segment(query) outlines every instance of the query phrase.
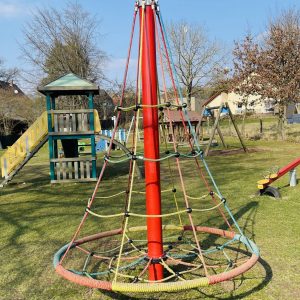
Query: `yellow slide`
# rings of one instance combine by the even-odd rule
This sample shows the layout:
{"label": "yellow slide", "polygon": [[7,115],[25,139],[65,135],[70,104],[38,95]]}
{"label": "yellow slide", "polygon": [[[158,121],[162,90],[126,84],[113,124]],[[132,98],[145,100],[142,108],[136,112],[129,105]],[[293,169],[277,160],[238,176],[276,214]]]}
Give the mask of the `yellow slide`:
{"label": "yellow slide", "polygon": [[[20,165],[23,164],[30,154],[37,151],[46,141],[48,137],[48,129],[47,110],[37,119],[17,141],[10,147],[6,151],[1,157],[1,169],[2,177],[8,178],[13,171]],[[98,113],[95,109],[94,112],[94,122],[95,132],[99,132],[101,129]]]}

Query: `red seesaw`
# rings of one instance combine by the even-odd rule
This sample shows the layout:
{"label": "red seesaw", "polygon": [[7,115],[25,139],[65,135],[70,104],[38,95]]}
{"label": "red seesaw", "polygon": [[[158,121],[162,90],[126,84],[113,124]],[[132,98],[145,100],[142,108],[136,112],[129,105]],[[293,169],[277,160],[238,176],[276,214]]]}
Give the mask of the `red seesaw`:
{"label": "red seesaw", "polygon": [[297,167],[300,163],[300,158],[298,158],[293,161],[287,165],[283,167],[276,173],[270,174],[267,178],[260,180],[257,182],[259,191],[260,190],[261,195],[265,194],[278,198],[280,197],[280,194],[277,188],[273,187],[269,185]]}

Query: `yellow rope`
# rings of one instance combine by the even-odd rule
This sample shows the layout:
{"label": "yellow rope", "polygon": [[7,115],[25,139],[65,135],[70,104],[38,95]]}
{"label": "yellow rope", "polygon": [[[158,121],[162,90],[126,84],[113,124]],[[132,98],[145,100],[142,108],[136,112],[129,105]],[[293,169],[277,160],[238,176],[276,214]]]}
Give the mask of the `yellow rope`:
{"label": "yellow rope", "polygon": [[[117,261],[115,276],[114,275],[113,283],[117,283],[118,272],[120,265],[121,257],[124,245],[125,238],[126,234],[126,229],[128,225],[129,218],[127,216],[124,223],[124,228],[122,236],[121,245]],[[143,1],[142,8],[141,29],[141,34],[140,38],[141,42],[139,57],[140,60],[139,63],[138,78],[140,79],[141,77],[142,54],[143,37],[144,27],[144,15],[145,5]],[[132,194],[134,178],[136,164],[136,160],[133,161],[133,166],[131,176],[131,180],[129,192],[128,202],[127,207],[127,211],[131,210],[130,209]],[[134,151],[136,154],[137,146],[138,132],[139,110],[138,110],[136,115],[135,126],[136,130],[135,131]],[[140,81],[139,79],[138,94],[138,104],[140,104],[141,98],[141,79]]]}
{"label": "yellow rope", "polygon": [[[101,218],[108,218],[124,216],[124,215],[147,218],[152,217],[168,217],[176,215],[178,215],[189,212],[190,211],[186,209],[184,210],[179,210],[175,212],[163,214],[153,215],[141,214],[135,213],[128,211],[126,213],[122,213],[110,215],[101,215],[94,212],[89,209],[87,209],[85,210],[91,214],[92,215]],[[193,208],[192,211],[199,212],[204,212],[213,210],[217,208],[223,204],[223,202],[220,202],[220,203],[210,208],[202,209]]]}
{"label": "yellow rope", "polygon": [[[164,225],[162,226],[162,230],[173,230],[180,231],[184,230],[184,228],[180,226],[169,224],[168,225]],[[147,226],[137,226],[133,227],[127,228],[127,232],[136,232],[143,231],[147,230]]]}
{"label": "yellow rope", "polygon": [[[159,104],[155,104],[157,105],[151,104],[145,104],[139,105],[139,108],[167,108],[170,110],[175,110],[185,107],[181,105],[179,105],[168,103],[161,103]],[[133,106],[123,107],[117,106],[116,109],[124,112],[128,112],[132,110],[137,109],[136,105],[131,105]]]}
{"label": "yellow rope", "polygon": [[95,213],[89,209],[87,207],[86,211],[90,214],[96,217],[103,218],[110,218],[124,216],[124,213],[121,213],[109,215],[102,215]]}
{"label": "yellow rope", "polygon": [[205,198],[209,196],[208,194],[206,195],[204,195],[200,197],[194,197],[187,195],[185,196],[188,198],[194,200],[200,200]]}
{"label": "yellow rope", "polygon": [[[169,158],[167,159],[168,165],[169,175],[170,173],[173,189],[171,190],[172,192],[174,188],[175,189],[174,179],[174,175],[172,171],[171,166],[170,160]],[[165,144],[165,148],[168,152],[168,145],[166,137],[166,129],[164,125],[161,126],[162,130],[164,143]],[[176,193],[173,193],[173,197],[175,205],[177,211],[179,211],[178,201],[177,200]],[[182,220],[180,214],[178,214],[179,224],[181,226],[183,226]],[[159,98],[159,102],[161,102],[161,98],[159,90],[159,85],[158,88],[158,93],[157,93]]]}
{"label": "yellow rope", "polygon": [[[126,193],[128,191],[122,191],[120,192],[112,195],[106,196],[98,196],[94,198],[101,199],[108,199],[113,198]],[[142,191],[138,191],[132,190],[132,193],[139,194],[144,194],[146,193]],[[169,189],[161,191],[161,193],[171,192],[172,190],[173,189]]]}
{"label": "yellow rope", "polygon": [[209,279],[206,277],[203,277],[192,280],[183,281],[179,282],[161,283],[156,283],[152,282],[151,284],[135,283],[136,284],[112,282],[112,291],[123,292],[139,292],[143,293],[158,292],[174,292],[187,289],[191,289],[199,287],[204,287],[209,285]]}
{"label": "yellow rope", "polygon": [[213,207],[205,209],[194,209],[193,207],[193,211],[200,212],[210,211],[217,208],[223,204],[223,202],[220,202],[220,203],[216,205]]}
{"label": "yellow rope", "polygon": [[127,192],[126,191],[122,191],[113,195],[107,196],[98,196],[94,198],[102,199],[106,199],[113,198],[115,197],[123,194]]}
{"label": "yellow rope", "polygon": [[184,281],[186,280],[180,276],[176,275],[176,274],[162,259],[160,263],[160,264],[164,266],[164,268],[170,272],[172,274],[177,277],[178,277],[179,280]]}
{"label": "yellow rope", "polygon": [[186,213],[187,213],[187,210],[180,210],[182,211],[172,212],[174,213],[163,214],[151,215],[143,214],[131,213],[130,211],[129,215],[131,216],[147,218],[152,217],[160,217],[158,218],[164,217],[168,217],[181,214]]}
{"label": "yellow rope", "polygon": [[[136,247],[132,242],[131,245],[136,251],[137,251],[141,253],[146,254],[146,252],[144,251],[142,251]],[[125,234],[126,237],[129,241],[130,239],[126,233]]]}
{"label": "yellow rope", "polygon": [[[132,193],[141,194],[146,194],[146,192],[142,191],[134,191],[133,189]],[[173,190],[171,189],[168,189],[161,191],[161,193],[171,192]]]}

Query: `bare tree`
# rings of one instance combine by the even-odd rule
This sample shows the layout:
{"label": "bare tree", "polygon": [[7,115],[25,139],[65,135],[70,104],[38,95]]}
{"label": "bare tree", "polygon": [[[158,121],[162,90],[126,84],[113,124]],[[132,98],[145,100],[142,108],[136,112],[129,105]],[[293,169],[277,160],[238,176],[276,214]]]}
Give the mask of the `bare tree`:
{"label": "bare tree", "polygon": [[202,87],[210,83],[214,78],[219,69],[223,69],[224,58],[222,55],[222,50],[219,44],[215,41],[210,40],[203,27],[182,21],[178,23],[172,23],[167,27],[171,42],[171,50],[175,60],[175,66],[181,82],[185,90],[185,95],[188,101],[188,105],[190,106],[191,97]]}
{"label": "bare tree", "polygon": [[284,113],[285,107],[288,103],[300,101],[300,11],[290,10],[282,12],[279,17],[270,21],[265,34],[257,42],[251,35],[247,35],[245,39],[241,42],[236,44],[234,53],[235,81],[234,79],[235,90],[242,95],[248,96],[251,95],[259,95],[261,100],[272,99],[276,100],[278,107],[278,129],[282,138],[284,138]]}
{"label": "bare tree", "polygon": [[23,30],[25,38],[25,44],[20,46],[24,57],[38,72],[33,73],[37,74],[44,73],[44,78],[43,83],[50,81],[68,72],[72,72],[84,78],[95,82],[103,77],[103,65],[107,57],[104,51],[99,48],[99,40],[98,27],[99,23],[96,18],[87,12],[78,4],[68,3],[66,7],[61,11],[54,8],[37,9],[33,14],[31,21],[26,24]]}
{"label": "bare tree", "polygon": [[0,133],[3,135],[7,135],[11,134],[14,130],[15,126],[21,121],[27,122],[26,115],[30,116],[32,112],[28,106],[28,101],[31,101],[23,95],[19,95],[14,93],[14,89],[10,87],[5,89],[1,88],[0,93]]}
{"label": "bare tree", "polygon": [[8,82],[12,80],[17,76],[19,72],[17,68],[6,68],[4,65],[4,60],[0,58],[0,80],[6,82]]}
{"label": "bare tree", "polygon": [[[126,107],[134,105],[136,98],[136,87],[134,82],[127,79],[126,89],[125,89],[122,101],[122,106]],[[119,105],[122,97],[123,87],[123,83],[117,80],[112,80],[108,81],[109,85],[108,92],[111,97],[114,101],[114,105]],[[124,126],[129,125],[134,115],[134,111],[130,111],[126,113],[122,113],[120,116],[119,124],[120,126]],[[112,109],[110,113],[113,113]],[[112,108],[115,109],[115,107]]]}

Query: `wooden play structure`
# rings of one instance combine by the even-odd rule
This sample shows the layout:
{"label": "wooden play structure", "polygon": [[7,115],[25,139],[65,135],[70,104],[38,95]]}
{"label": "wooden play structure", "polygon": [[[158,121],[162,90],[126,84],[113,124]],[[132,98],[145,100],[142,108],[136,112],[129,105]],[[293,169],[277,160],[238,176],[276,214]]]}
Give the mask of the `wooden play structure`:
{"label": "wooden play structure", "polygon": [[[100,123],[97,111],[93,109],[93,97],[98,94],[98,87],[91,83],[78,77],[74,74],[70,73],[38,89],[42,93],[46,96],[47,109],[28,129],[1,157],[2,175],[4,179],[1,183],[2,187],[15,176],[48,140],[49,144],[50,174],[51,183],[77,181],[92,181],[96,180],[96,166],[95,133],[100,131]],[[56,102],[59,96],[69,96],[72,95],[79,95],[87,97],[88,109],[56,110]],[[83,139],[89,141],[91,152],[82,156],[78,153],[78,142]],[[58,142],[59,140],[64,151],[64,157],[59,157],[58,150]]]}
{"label": "wooden play structure", "polygon": [[[48,117],[48,135],[50,168],[50,175],[51,183],[75,181],[93,181],[97,179],[96,168],[95,131],[100,132],[100,125],[99,118],[95,116],[94,105],[93,100],[95,95],[99,94],[99,88],[92,83],[82,79],[74,74],[70,73],[42,87],[38,87],[38,91],[46,96],[47,111]],[[88,109],[79,108],[70,110],[68,109],[56,110],[56,104],[60,96],[85,96],[88,103]],[[81,140],[88,140],[91,151],[88,155],[79,156],[78,149],[78,142]],[[58,157],[58,141],[61,142],[64,152],[64,158]]]}
{"label": "wooden play structure", "polygon": [[196,134],[199,134],[200,131],[203,140],[205,122],[202,122],[205,118],[208,123],[210,118],[213,125],[210,131],[208,143],[205,149],[205,156],[209,155],[210,150],[217,132],[224,149],[229,148],[225,141],[224,136],[221,130],[220,126],[220,122],[221,118],[228,117],[232,124],[244,152],[247,152],[247,149],[241,134],[237,125],[234,119],[233,115],[227,102],[225,102],[218,106],[208,107],[205,105],[208,103],[204,103],[201,117],[201,121],[199,122],[199,126],[196,130]]}
{"label": "wooden play structure", "polygon": [[[37,90],[46,96],[47,109],[27,130],[12,146],[7,149],[0,159],[1,163],[1,174],[3,178],[0,182],[0,187],[2,187],[12,180],[18,173],[42,147],[48,141],[49,147],[50,177],[51,183],[76,182],[87,182],[97,180],[96,167],[96,152],[101,152],[106,151],[110,143],[110,135],[108,130],[101,130],[100,122],[98,112],[94,108],[94,96],[99,94],[99,88],[92,83],[79,77],[73,73],[69,73],[42,87]],[[80,96],[85,100],[87,108],[63,109],[56,109],[61,97],[71,97],[73,96]],[[112,141],[114,148],[120,149],[127,155],[131,151],[125,147],[125,130],[120,129],[119,132]],[[142,177],[142,173],[138,166],[136,169],[139,177]],[[99,147],[96,147],[96,139],[97,139]],[[82,148],[88,151],[79,151]]]}

